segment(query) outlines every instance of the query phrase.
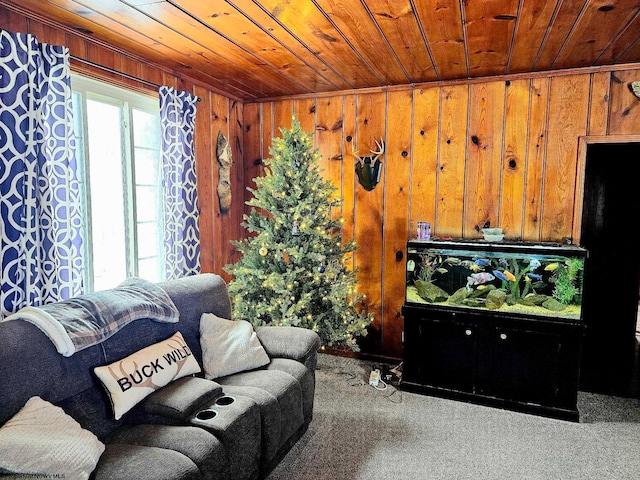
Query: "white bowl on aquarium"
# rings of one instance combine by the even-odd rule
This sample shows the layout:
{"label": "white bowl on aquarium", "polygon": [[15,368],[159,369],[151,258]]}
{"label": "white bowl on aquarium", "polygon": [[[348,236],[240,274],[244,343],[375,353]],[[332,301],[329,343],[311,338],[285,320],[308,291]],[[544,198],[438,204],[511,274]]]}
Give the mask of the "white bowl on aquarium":
{"label": "white bowl on aquarium", "polygon": [[498,242],[503,240],[504,236],[504,234],[496,234],[492,235],[488,234],[483,234],[484,238],[484,240],[491,242]]}
{"label": "white bowl on aquarium", "polygon": [[483,236],[486,241],[494,242],[503,241],[504,235],[501,228],[484,228],[480,231],[482,231]]}

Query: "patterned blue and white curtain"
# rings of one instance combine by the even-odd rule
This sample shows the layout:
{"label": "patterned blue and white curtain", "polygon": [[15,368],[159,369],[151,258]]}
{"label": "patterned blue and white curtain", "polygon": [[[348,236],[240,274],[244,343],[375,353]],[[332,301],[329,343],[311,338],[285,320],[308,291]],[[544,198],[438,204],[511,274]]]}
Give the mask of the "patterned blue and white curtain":
{"label": "patterned blue and white curtain", "polygon": [[178,91],[171,87],[162,86],[159,90],[162,139],[162,161],[163,167],[165,267],[166,278],[170,279],[200,273],[200,240],[198,220],[199,212],[197,195],[194,144],[195,117],[197,97],[188,92]]}
{"label": "patterned blue and white curtain", "polygon": [[1,258],[0,319],[26,305],[40,305],[82,294],[83,253],[81,231],[81,208],[72,122],[69,52],[65,47],[40,44],[31,34],[15,34],[0,29],[0,252]]}

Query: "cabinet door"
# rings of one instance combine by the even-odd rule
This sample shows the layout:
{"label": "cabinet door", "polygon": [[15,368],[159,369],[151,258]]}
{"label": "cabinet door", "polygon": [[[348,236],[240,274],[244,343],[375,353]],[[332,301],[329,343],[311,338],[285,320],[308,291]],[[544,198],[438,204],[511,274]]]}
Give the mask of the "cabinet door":
{"label": "cabinet door", "polygon": [[562,335],[554,332],[536,331],[527,329],[496,326],[487,329],[483,344],[486,348],[478,363],[478,393],[505,399],[552,406],[556,401],[558,390],[560,362],[562,347]]}
{"label": "cabinet door", "polygon": [[467,392],[473,392],[475,377],[477,331],[474,323],[461,321],[418,318],[406,320],[405,333],[405,354],[404,375],[408,375],[407,380],[416,382],[424,385]]}

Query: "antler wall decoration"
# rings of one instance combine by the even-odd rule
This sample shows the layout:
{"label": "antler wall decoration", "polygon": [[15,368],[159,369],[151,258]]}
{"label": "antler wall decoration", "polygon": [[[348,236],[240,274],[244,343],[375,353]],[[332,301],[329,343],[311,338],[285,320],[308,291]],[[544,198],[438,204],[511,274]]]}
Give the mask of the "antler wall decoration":
{"label": "antler wall decoration", "polygon": [[357,161],[355,165],[355,171],[358,177],[360,184],[368,191],[372,191],[379,182],[380,178],[382,164],[379,158],[384,154],[385,148],[384,140],[381,137],[380,142],[375,141],[378,150],[369,150],[374,155],[362,157],[358,155],[357,150],[352,152]]}

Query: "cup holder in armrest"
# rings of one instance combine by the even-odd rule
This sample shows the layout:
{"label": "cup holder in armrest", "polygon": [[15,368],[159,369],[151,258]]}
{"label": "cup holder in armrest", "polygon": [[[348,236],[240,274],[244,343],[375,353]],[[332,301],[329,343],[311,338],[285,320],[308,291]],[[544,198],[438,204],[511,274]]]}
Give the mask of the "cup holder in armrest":
{"label": "cup holder in armrest", "polygon": [[210,420],[214,418],[218,415],[217,411],[210,409],[206,409],[201,411],[196,414],[196,419],[203,421],[205,421]]}
{"label": "cup holder in armrest", "polygon": [[234,397],[224,395],[226,396],[219,397],[215,402],[216,405],[221,406],[226,406],[230,405],[234,403],[236,399]]}

